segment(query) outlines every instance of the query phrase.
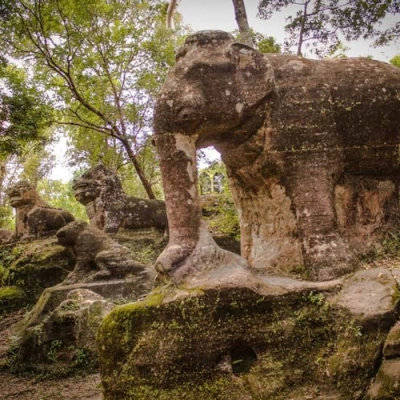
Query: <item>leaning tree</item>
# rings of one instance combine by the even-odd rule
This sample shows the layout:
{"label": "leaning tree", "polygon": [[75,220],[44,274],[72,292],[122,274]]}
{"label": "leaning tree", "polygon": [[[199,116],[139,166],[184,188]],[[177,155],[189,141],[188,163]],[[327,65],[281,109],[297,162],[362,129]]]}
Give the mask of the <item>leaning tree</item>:
{"label": "leaning tree", "polygon": [[132,163],[149,198],[155,197],[152,187],[139,160],[139,154],[149,142],[148,138],[151,133],[151,123],[154,98],[165,72],[174,61],[174,44],[169,39],[169,30],[164,27],[168,4],[160,0],[90,0],[83,2],[79,0],[5,0],[2,6],[8,17],[0,19],[0,43],[13,57],[30,63],[30,70],[40,84],[52,93],[54,102],[60,113],[57,122],[68,126],[71,140],[89,147],[95,142],[112,148],[123,153],[121,164],[126,159]]}

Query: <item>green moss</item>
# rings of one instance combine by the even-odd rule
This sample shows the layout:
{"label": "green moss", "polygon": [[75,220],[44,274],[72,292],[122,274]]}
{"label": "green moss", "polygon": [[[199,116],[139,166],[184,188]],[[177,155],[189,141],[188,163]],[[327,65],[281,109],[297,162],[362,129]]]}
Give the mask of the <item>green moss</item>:
{"label": "green moss", "polygon": [[12,246],[7,246],[0,251],[0,264],[5,268],[2,278],[2,284],[8,286],[18,286],[25,292],[27,303],[33,303],[37,300],[44,289],[62,282],[73,267],[75,263],[70,253],[56,242],[55,237],[43,240],[39,240],[28,243],[19,244]]}
{"label": "green moss", "polygon": [[[335,346],[341,334],[339,327],[345,316],[330,307],[329,303],[321,293],[308,292],[291,294],[283,296],[260,296],[249,289],[237,288],[184,294],[176,290],[171,293],[154,293],[146,300],[117,308],[105,320],[98,335],[106,398],[163,399],[199,398],[204,399],[225,399],[240,398],[246,394],[255,399],[286,399],[289,389],[306,383],[313,387],[326,380],[325,364],[335,352]],[[220,363],[224,354],[231,356],[232,372],[222,373]],[[244,368],[234,368],[238,364]]]}
{"label": "green moss", "polygon": [[0,264],[0,284],[3,280],[3,279],[4,274],[5,276],[6,270],[4,266]]}
{"label": "green moss", "polygon": [[5,301],[17,299],[24,299],[26,296],[23,290],[20,288],[16,286],[8,286],[0,288],[0,301],[4,302]]}
{"label": "green moss", "polygon": [[144,385],[133,389],[126,393],[117,393],[115,398],[122,400],[134,399],[137,400],[183,400],[222,400],[243,399],[248,398],[248,389],[245,383],[238,379],[225,375],[209,381],[204,381],[198,384],[184,383],[171,388],[161,390],[149,385]]}
{"label": "green moss", "polygon": [[24,247],[23,245],[17,244],[12,244],[10,245],[6,245],[0,246],[0,261],[2,265],[6,268],[7,268],[22,254]]}
{"label": "green moss", "polygon": [[1,312],[8,312],[19,308],[26,304],[27,298],[26,294],[20,287],[16,286],[6,286],[4,287],[0,287],[0,296]]}
{"label": "green moss", "polygon": [[395,283],[394,288],[394,292],[392,296],[392,305],[395,306],[399,303],[400,299],[400,291],[397,285]]}
{"label": "green moss", "polygon": [[132,257],[136,260],[145,264],[154,264],[158,256],[166,246],[168,239],[163,233],[156,230],[132,231],[133,230],[120,229],[114,238],[119,243],[127,247],[131,252]]}

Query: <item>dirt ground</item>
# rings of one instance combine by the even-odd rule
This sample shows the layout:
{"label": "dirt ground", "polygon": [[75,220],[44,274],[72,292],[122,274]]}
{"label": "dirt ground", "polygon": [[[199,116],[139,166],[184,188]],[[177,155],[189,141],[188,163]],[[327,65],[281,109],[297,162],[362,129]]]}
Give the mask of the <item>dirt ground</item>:
{"label": "dirt ground", "polygon": [[[37,379],[32,377],[18,376],[12,375],[4,368],[0,370],[0,400],[62,400],[101,400],[102,398],[99,373],[81,376],[75,376],[57,379]],[[18,312],[0,317],[0,361],[4,359],[9,339],[9,328],[23,317],[23,312]]]}

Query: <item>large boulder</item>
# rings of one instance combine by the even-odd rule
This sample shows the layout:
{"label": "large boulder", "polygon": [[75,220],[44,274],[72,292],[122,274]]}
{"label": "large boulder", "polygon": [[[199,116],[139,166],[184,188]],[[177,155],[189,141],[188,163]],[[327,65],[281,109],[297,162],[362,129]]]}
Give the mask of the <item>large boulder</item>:
{"label": "large boulder", "polygon": [[220,286],[211,284],[194,289],[163,287],[155,290],[143,300],[115,308],[105,319],[98,336],[101,372],[105,400],[121,398],[138,400],[157,399],[179,400],[183,398],[208,400],[255,399],[272,400],[302,399],[339,400],[363,398],[382,361],[382,344],[396,320],[397,298],[396,281],[389,271],[377,269],[342,280],[318,283],[299,281],[283,277],[264,277],[257,287],[245,285]]}
{"label": "large boulder", "polygon": [[[11,345],[14,349],[14,356],[11,366],[13,370],[29,370],[42,373],[65,374],[77,368],[94,368],[97,364],[97,352],[95,341],[98,328],[107,314],[111,311],[114,306],[113,302],[90,290],[83,288],[74,289],[70,287],[70,291],[65,291],[66,297],[54,310],[48,311],[46,315],[42,315],[41,322],[31,326],[20,332],[14,326],[13,331],[14,337]],[[20,337],[14,336],[21,333]]]}
{"label": "large boulder", "polygon": [[1,312],[6,312],[10,310],[27,306],[33,306],[40,296],[44,289],[56,285],[65,279],[74,267],[75,261],[69,251],[59,244],[53,236],[45,239],[44,238],[28,242],[9,244],[1,248],[0,265],[0,284]]}

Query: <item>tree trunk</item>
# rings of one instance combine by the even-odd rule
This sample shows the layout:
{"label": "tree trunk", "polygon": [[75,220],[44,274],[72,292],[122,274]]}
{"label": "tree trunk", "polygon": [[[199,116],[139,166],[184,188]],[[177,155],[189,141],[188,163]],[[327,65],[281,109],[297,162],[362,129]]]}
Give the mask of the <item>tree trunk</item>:
{"label": "tree trunk", "polygon": [[304,36],[305,26],[308,16],[307,11],[307,7],[309,3],[309,1],[306,1],[304,5],[303,15],[303,19],[302,19],[300,31],[299,36],[299,41],[296,55],[298,56],[302,56],[302,47],[304,40]]}
{"label": "tree trunk", "polygon": [[167,16],[166,25],[168,29],[174,29],[173,16],[174,11],[177,3],[177,0],[170,0],[167,12]]}
{"label": "tree trunk", "polygon": [[240,42],[251,47],[255,47],[254,46],[252,35],[248,22],[246,11],[244,3],[244,0],[232,0],[235,12],[235,18],[237,22],[240,34]]}
{"label": "tree trunk", "polygon": [[121,140],[122,143],[127,153],[130,160],[134,166],[135,169],[143,186],[144,187],[149,199],[156,199],[155,195],[153,191],[150,183],[146,177],[143,170],[138,161],[132,149],[129,145],[125,140]]}
{"label": "tree trunk", "polygon": [[4,185],[4,181],[6,176],[7,171],[6,162],[4,161],[0,161],[0,207],[6,206],[5,205],[5,200],[3,195],[5,191]]}

